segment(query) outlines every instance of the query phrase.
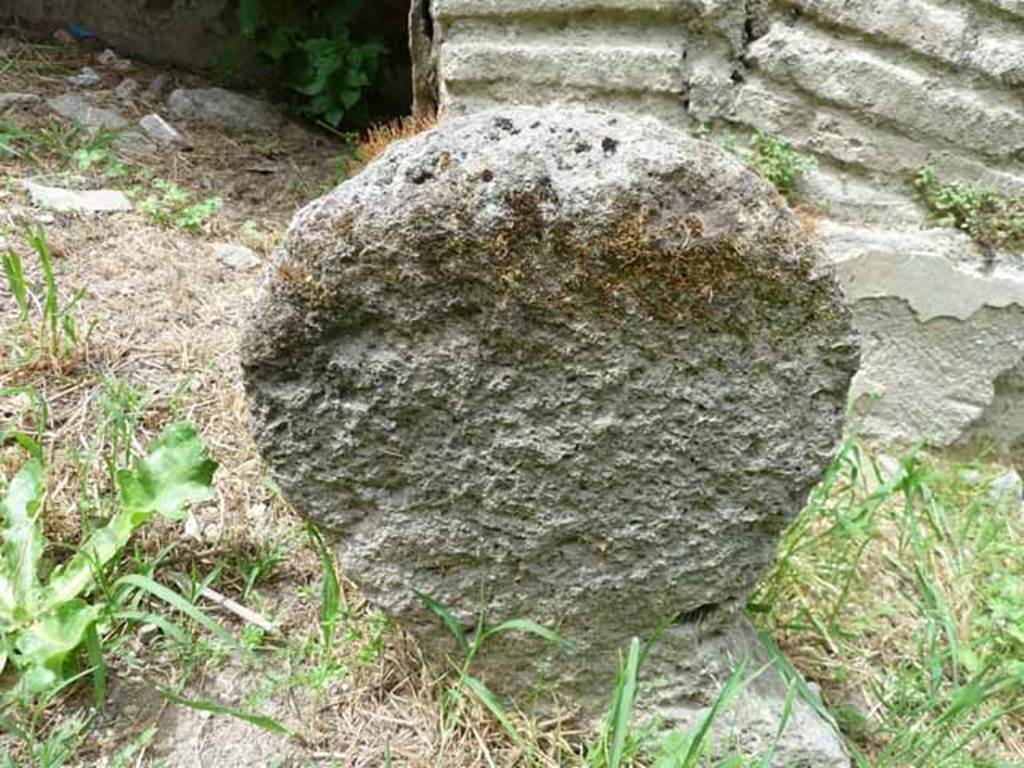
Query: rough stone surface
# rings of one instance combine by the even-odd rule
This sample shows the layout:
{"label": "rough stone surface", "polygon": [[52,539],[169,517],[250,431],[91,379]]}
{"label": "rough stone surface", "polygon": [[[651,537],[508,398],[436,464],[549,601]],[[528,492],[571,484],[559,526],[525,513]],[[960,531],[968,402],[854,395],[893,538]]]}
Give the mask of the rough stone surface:
{"label": "rough stone surface", "polygon": [[114,111],[98,107],[85,95],[80,93],[69,93],[48,99],[46,103],[52,110],[63,117],[75,121],[88,128],[95,130],[101,129],[120,130],[129,127],[129,122],[122,115]]}
{"label": "rough stone surface", "polygon": [[121,192],[116,190],[75,190],[48,186],[25,180],[23,186],[30,196],[34,204],[41,207],[62,212],[102,212],[125,211],[132,209],[131,201]]}
{"label": "rough stone surface", "polygon": [[137,81],[132,78],[125,78],[114,88],[114,94],[120,101],[129,103],[137,96],[139,89],[139,85]]}
{"label": "rough stone surface", "polygon": [[486,607],[489,622],[524,616],[559,627],[577,648],[567,656],[528,638],[494,638],[475,669],[501,692],[521,694],[541,682],[577,697],[593,715],[604,709],[620,651],[632,636],[650,636],[664,619],[673,620],[647,658],[651,706],[675,722],[707,704],[722,668],[721,646],[737,629],[737,610],[774,556],[777,539],[833,456],[859,351],[832,275],[814,271],[814,247],[772,190],[728,154],[652,120],[585,112],[506,109],[458,120],[393,147],[364,172],[297,214],[244,336],[243,363],[257,441],[294,507],[338,534],[345,570],[379,606],[411,630],[434,659],[453,649],[450,638],[412,591],[430,593],[471,627],[475,610]]}
{"label": "rough stone surface", "polygon": [[266,102],[221,88],[177,89],[168,96],[167,106],[169,113],[176,118],[241,131],[271,131],[279,129],[284,123],[283,116]]}
{"label": "rough stone surface", "polygon": [[230,243],[218,243],[213,246],[214,256],[225,266],[231,269],[242,271],[254,269],[260,265],[260,260],[254,251],[242,245]]}
{"label": "rough stone surface", "polygon": [[[1024,387],[1016,404],[1008,402],[1014,388],[999,384],[1023,361],[1018,315],[1024,293],[1024,255],[989,253],[950,230],[936,229],[914,192],[912,180],[923,165],[933,166],[940,178],[966,181],[1014,194],[1024,193],[1024,15],[1017,0],[954,3],[946,0],[790,0],[784,3],[742,0],[434,0],[432,50],[420,53],[420,70],[433,61],[442,112],[467,114],[499,104],[583,104],[662,117],[682,129],[706,126],[719,136],[743,137],[758,129],[783,137],[802,152],[816,155],[820,168],[802,183],[797,202],[849,230],[827,242],[825,253],[872,287],[855,295],[857,330],[887,347],[912,334],[931,345],[921,356],[868,356],[854,388],[863,395],[869,384],[886,396],[864,424],[867,434],[885,440],[910,441],[925,438],[947,445],[981,436],[991,425],[978,411],[1024,411]],[[948,360],[959,356],[984,375],[972,375],[966,414],[962,376],[934,382],[931,367],[914,367],[935,356]],[[1019,328],[1013,335],[1014,360],[983,343],[971,344],[973,327],[995,324]],[[952,303],[964,333],[931,334],[934,307]],[[893,326],[870,308],[881,298],[906,303],[912,308],[903,325]],[[1016,434],[1000,434],[1001,444],[1024,441],[1024,419],[1016,418]],[[897,417],[906,403],[928,403],[912,418]],[[941,284],[944,272],[955,281],[957,291]],[[892,327],[899,336],[884,338]]]}
{"label": "rough stone surface", "polygon": [[42,103],[41,97],[36,94],[11,92],[0,93],[0,115],[19,110],[28,109]]}
{"label": "rough stone surface", "polygon": [[[746,755],[764,755],[775,746],[771,768],[850,768],[850,758],[834,728],[819,717],[811,705],[798,696],[793,698],[787,728],[779,735],[779,726],[786,718],[785,709],[789,684],[771,663],[767,654],[748,625],[741,623],[725,636],[718,648],[719,663],[728,660],[716,675],[728,674],[731,667],[745,660],[754,670],[763,670],[747,683],[742,693],[715,719],[711,733],[712,751],[720,760],[734,753],[736,745],[741,744]],[[692,714],[684,710],[679,721],[686,732],[692,732],[708,713],[710,708],[704,708]],[[812,695],[820,698],[820,694],[809,684]]]}

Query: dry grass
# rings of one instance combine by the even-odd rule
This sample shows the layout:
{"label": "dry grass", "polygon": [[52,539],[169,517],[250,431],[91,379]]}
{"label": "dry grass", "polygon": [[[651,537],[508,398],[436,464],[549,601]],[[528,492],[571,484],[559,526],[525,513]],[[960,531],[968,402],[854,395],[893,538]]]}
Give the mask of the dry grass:
{"label": "dry grass", "polygon": [[[76,314],[81,337],[70,358],[25,365],[8,341],[21,333],[17,310],[3,286],[0,301],[4,345],[0,349],[0,411],[5,425],[40,434],[46,451],[49,482],[44,521],[49,539],[72,544],[108,501],[113,485],[103,458],[117,451],[124,421],[137,452],[171,420],[192,419],[220,467],[215,479],[216,500],[198,508],[185,530],[167,523],[151,525],[136,538],[137,557],[152,557],[168,549],[155,573],[173,583],[218,572],[216,588],[272,618],[290,643],[267,638],[245,657],[232,656],[200,639],[192,649],[115,632],[110,705],[67,742],[78,744],[71,765],[102,765],[155,724],[159,732],[132,759],[132,765],[380,765],[386,752],[398,766],[513,765],[517,748],[500,737],[494,722],[472,705],[443,741],[438,702],[443,686],[399,632],[385,630],[350,586],[350,612],[332,660],[315,659],[320,564],[299,520],[276,494],[250,439],[237,355],[238,331],[257,288],[261,270],[235,271],[218,262],[210,246],[217,242],[245,243],[266,261],[295,209],[333,183],[324,156],[343,155],[346,148],[296,126],[274,136],[240,136],[189,124],[190,150],[153,152],[119,148],[129,174],[113,179],[72,167],[56,151],[0,160],[0,231],[24,259],[31,280],[39,281],[38,263],[19,235],[25,224],[41,224],[54,251],[55,269],[64,299],[78,286],[86,290]],[[224,208],[196,235],[158,225],[140,211],[97,217],[43,212],[33,208],[17,181],[27,177],[86,186],[145,187],[147,177],[166,178],[199,197],[219,195]],[[97,68],[112,88],[123,75],[99,69],[90,50],[18,44],[0,63],[0,89],[52,96],[66,91],[63,76],[87,64]],[[301,734],[296,739],[277,736],[231,718],[212,718],[163,701],[156,687],[178,689],[188,698],[210,698],[277,717]],[[61,695],[41,715],[40,732],[45,738],[88,717],[88,693],[75,689]],[[378,153],[387,142],[427,126],[407,123],[376,128],[366,140],[366,158]],[[39,131],[54,121],[44,105],[3,117],[25,131]],[[246,596],[245,571],[276,550],[281,558]],[[135,119],[159,106],[141,101],[120,105],[108,91],[96,100]],[[206,602],[202,607],[239,635],[245,630],[236,617]],[[21,458],[15,445],[0,446],[0,466],[7,477]],[[145,85],[161,71],[140,65],[127,74]],[[314,685],[303,676],[319,663],[328,671]],[[174,72],[175,82],[195,84],[193,77]],[[46,417],[38,416],[36,402],[46,403]]]}
{"label": "dry grass", "polygon": [[[235,271],[216,261],[213,242],[245,242],[266,262],[296,207],[334,181],[324,157],[348,157],[348,149],[297,128],[276,137],[241,136],[185,125],[193,143],[189,152],[122,150],[129,174],[113,179],[71,168],[56,151],[0,162],[0,229],[38,279],[38,267],[17,233],[23,223],[40,223],[50,239],[62,293],[86,289],[77,313],[81,338],[70,358],[25,365],[8,343],[22,332],[13,301],[1,292],[0,423],[42,435],[50,477],[44,517],[49,538],[72,544],[92,518],[102,515],[112,490],[107,457],[128,439],[136,452],[170,420],[193,419],[218,462],[214,502],[201,506],[186,527],[158,524],[140,534],[134,556],[143,561],[162,555],[155,575],[181,588],[216,573],[212,586],[276,622],[284,639],[258,635],[231,614],[203,601],[203,608],[247,642],[248,652],[236,655],[196,632],[187,646],[171,644],[155,632],[109,629],[111,686],[108,707],[91,715],[87,690],[66,690],[39,715],[40,735],[76,746],[68,766],[104,766],[141,737],[127,764],[142,766],[383,766],[454,766],[577,765],[585,733],[569,718],[540,723],[515,718],[535,754],[528,759],[473,698],[460,698],[458,718],[444,719],[440,703],[452,683],[428,668],[404,636],[384,627],[351,586],[346,586],[347,607],[334,651],[326,656],[318,639],[320,564],[299,519],[282,503],[250,441],[237,355],[238,329],[258,286],[259,271]],[[1007,529],[988,514],[997,541],[1010,547],[986,560],[957,549],[956,540],[934,535],[908,547],[909,514],[881,513],[902,508],[895,497],[881,506],[872,526],[858,529],[856,511],[871,491],[848,486],[843,479],[804,516],[762,598],[771,603],[771,624],[801,671],[822,684],[831,707],[842,714],[855,743],[877,760],[894,741],[926,732],[956,689],[949,670],[975,662],[942,656],[930,711],[892,708],[899,695],[911,700],[922,691],[915,673],[935,659],[917,652],[939,615],[923,605],[911,568],[916,561],[945,602],[956,638],[996,659],[1011,659],[1008,647],[984,645],[1003,636],[976,623],[990,599],[986,584],[999,571],[1019,574],[1024,545],[1018,519]],[[145,187],[150,175],[172,181],[198,196],[221,195],[225,207],[195,235],[157,225],[141,212],[93,218],[41,212],[32,207],[17,182],[30,175],[65,182],[71,171],[79,183]],[[92,62],[92,52],[78,48],[17,45],[0,59],[0,90],[54,95],[66,89],[62,76]],[[1017,712],[997,721],[964,759],[941,768],[1024,764],[1024,723]],[[252,725],[168,704],[158,686],[268,715],[296,730],[295,738],[267,733]],[[973,513],[978,492],[921,480],[955,530]],[[378,155],[387,144],[430,126],[408,121],[373,130],[358,152],[364,162]],[[51,124],[44,106],[4,117],[28,131]],[[0,446],[0,472],[9,477],[20,456],[15,445]],[[129,74],[145,86],[159,71],[141,65]],[[116,105],[129,117],[140,117],[155,104]],[[912,753],[878,765],[918,765]],[[48,410],[43,415],[25,388],[33,388]],[[180,83],[195,84],[192,76],[173,74]],[[104,71],[109,88],[120,76]],[[99,100],[115,105],[109,91]]]}
{"label": "dry grass", "polygon": [[366,164],[371,162],[386,150],[394,142],[410,138],[435,126],[437,122],[436,115],[428,116],[408,116],[375,126],[369,130],[359,143],[356,154],[360,162]]}

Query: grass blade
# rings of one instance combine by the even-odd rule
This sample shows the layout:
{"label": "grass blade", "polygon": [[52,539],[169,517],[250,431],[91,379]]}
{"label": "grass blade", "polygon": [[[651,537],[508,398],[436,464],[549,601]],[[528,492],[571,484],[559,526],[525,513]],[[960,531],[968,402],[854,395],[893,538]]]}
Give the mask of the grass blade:
{"label": "grass blade", "polygon": [[615,688],[609,722],[612,732],[612,740],[608,763],[609,768],[619,768],[622,762],[629,730],[638,687],[638,679],[641,660],[641,643],[639,638],[634,637],[631,641],[627,659]]}
{"label": "grass blade", "polygon": [[160,689],[161,695],[168,700],[176,704],[195,710],[223,716],[228,716],[249,723],[269,732],[291,737],[296,736],[296,732],[278,721],[268,716],[250,713],[207,700],[191,700],[183,698],[167,690]]}
{"label": "grass blade", "polygon": [[511,721],[504,706],[495,694],[481,681],[467,674],[462,674],[460,680],[491,713],[498,721],[502,728],[512,741],[525,752],[529,753],[530,749]]}
{"label": "grass blade", "polygon": [[748,662],[745,658],[736,668],[710,708],[700,721],[689,742],[687,750],[680,764],[680,768],[696,768],[702,752],[711,727],[723,710],[740,691],[744,683],[744,679],[748,666]]}
{"label": "grass blade", "polygon": [[528,619],[511,619],[491,628],[486,629],[482,635],[481,642],[493,636],[510,631],[517,631],[536,636],[562,647],[567,647],[571,645],[569,641],[557,633]]}
{"label": "grass blade", "polygon": [[309,522],[307,529],[314,546],[318,553],[321,561],[323,573],[323,583],[321,593],[320,617],[326,651],[330,653],[332,647],[336,627],[341,611],[341,593],[339,580],[332,555],[315,524]]}
{"label": "grass blade", "polygon": [[102,709],[105,705],[107,685],[107,667],[103,656],[101,640],[95,625],[91,623],[85,631],[85,642],[92,671],[94,700],[98,709]]}
{"label": "grass blade", "polygon": [[131,610],[119,611],[114,615],[115,619],[135,622],[143,625],[147,624],[152,625],[163,631],[164,634],[182,644],[187,644],[188,638],[184,631],[172,622],[160,615],[142,611]]}
{"label": "grass blade", "polygon": [[27,283],[24,274],[23,265],[19,255],[14,250],[8,250],[0,259],[9,288],[19,309],[20,318],[24,321],[28,318],[29,312]]}
{"label": "grass blade", "polygon": [[27,743],[29,742],[28,735],[11,719],[3,715],[0,715],[0,730],[5,731],[21,741]]}
{"label": "grass blade", "polygon": [[237,640],[220,625],[179,594],[147,577],[137,574],[130,574],[121,578],[115,583],[115,587],[123,584],[135,587],[146,592],[176,608],[220,639],[233,646],[238,646]]}
{"label": "grass blade", "polygon": [[468,654],[470,649],[463,626],[449,610],[431,596],[414,589],[415,596],[433,613],[437,616],[457,641],[460,648],[464,653]]}

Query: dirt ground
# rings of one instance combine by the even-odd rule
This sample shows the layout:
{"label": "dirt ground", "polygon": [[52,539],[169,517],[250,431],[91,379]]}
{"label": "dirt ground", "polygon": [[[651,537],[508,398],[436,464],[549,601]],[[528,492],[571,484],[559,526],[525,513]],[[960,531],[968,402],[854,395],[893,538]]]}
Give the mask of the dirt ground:
{"label": "dirt ground", "polygon": [[[281,633],[267,635],[202,597],[199,607],[246,641],[247,652],[241,655],[194,634],[188,647],[172,646],[148,629],[109,629],[111,683],[106,708],[94,710],[88,689],[65,692],[39,715],[38,738],[71,748],[67,765],[200,767],[239,766],[511,764],[516,760],[482,714],[474,727],[443,728],[439,718],[440,684],[427,673],[404,638],[348,591],[342,639],[327,656],[317,646],[321,566],[300,519],[281,501],[249,439],[237,352],[239,329],[275,247],[296,209],[339,181],[352,166],[352,149],[334,135],[292,123],[278,133],[249,134],[174,122],[189,140],[188,148],[172,149],[119,139],[90,158],[80,153],[92,141],[41,101],[0,114],[2,127],[51,138],[50,143],[12,142],[13,152],[0,152],[0,236],[24,258],[29,277],[39,279],[39,267],[20,234],[25,227],[40,224],[50,245],[62,301],[83,290],[74,312],[79,336],[72,354],[59,362],[22,364],[16,346],[5,342],[0,370],[0,422],[44,434],[49,482],[45,522],[48,539],[72,544],[113,489],[102,458],[116,449],[117,426],[127,421],[137,451],[171,421],[192,419],[217,462],[214,502],[201,505],[184,527],[158,523],[137,535],[134,557],[158,560],[157,579],[186,589],[201,581],[271,620]],[[134,63],[126,71],[102,66],[96,45],[38,45],[0,35],[0,93],[25,93],[47,98],[76,90],[65,79],[87,65],[99,72],[103,83],[88,90],[89,99],[132,120],[163,109],[161,99],[138,96],[122,101],[113,90],[130,77],[143,95],[157,77],[167,78],[162,96],[172,87],[209,85],[194,75]],[[131,212],[93,214],[59,213],[34,206],[22,186],[24,179],[77,189],[109,188],[128,190],[137,204]],[[217,195],[222,206],[194,232],[158,220],[138,208],[156,178],[171,182],[198,202]],[[275,733],[242,720],[174,704],[163,691],[271,717],[293,733]],[[216,257],[216,246],[244,245],[258,257],[252,266],[228,266]],[[9,340],[19,325],[15,301],[1,285],[0,318]],[[0,446],[0,468],[8,477],[21,459],[16,446]],[[7,746],[33,766],[25,746],[8,739]]]}

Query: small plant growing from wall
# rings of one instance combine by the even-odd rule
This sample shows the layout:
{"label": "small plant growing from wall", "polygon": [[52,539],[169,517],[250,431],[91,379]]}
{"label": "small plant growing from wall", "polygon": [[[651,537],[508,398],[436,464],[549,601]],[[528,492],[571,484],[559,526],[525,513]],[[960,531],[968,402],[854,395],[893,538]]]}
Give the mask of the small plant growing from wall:
{"label": "small plant growing from wall", "polygon": [[940,181],[934,169],[928,166],[920,170],[915,180],[915,187],[936,222],[943,225],[955,227],[965,232],[981,246],[989,249],[1014,250],[1024,249],[1024,195],[1009,196],[996,191],[958,181],[948,182]]}
{"label": "small plant growing from wall", "polygon": [[378,75],[387,49],[375,40],[359,40],[352,30],[362,0],[326,0],[309,4],[294,4],[279,0],[241,0],[237,9],[241,35],[255,43],[259,53],[273,64],[282,83],[301,98],[301,111],[332,128],[337,127],[346,118],[352,123],[366,120],[365,94]]}
{"label": "small plant growing from wall", "polygon": [[746,156],[746,161],[762,176],[773,184],[782,194],[787,196],[795,191],[796,185],[803,174],[817,167],[815,158],[798,153],[789,143],[778,137],[767,134],[759,130],[755,134],[751,141],[751,150]]}

